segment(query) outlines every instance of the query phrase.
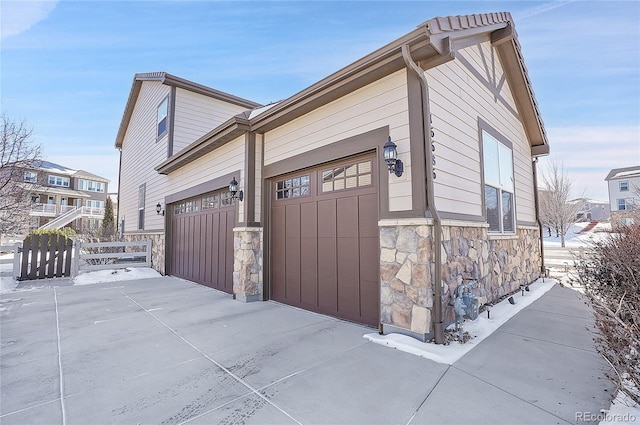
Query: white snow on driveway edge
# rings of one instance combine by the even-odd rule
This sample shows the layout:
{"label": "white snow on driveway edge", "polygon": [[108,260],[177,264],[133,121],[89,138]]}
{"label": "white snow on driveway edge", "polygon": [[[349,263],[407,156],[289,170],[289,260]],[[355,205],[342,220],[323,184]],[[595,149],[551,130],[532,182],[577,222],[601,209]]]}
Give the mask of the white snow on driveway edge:
{"label": "white snow on driveway edge", "polygon": [[128,280],[152,278],[161,276],[156,270],[149,268],[127,268],[123,269],[110,269],[84,273],[77,276],[73,279],[74,286],[96,284]]}
{"label": "white snow on driveway edge", "polygon": [[441,363],[452,365],[465,354],[476,346],[517,313],[538,299],[556,284],[554,279],[539,279],[531,284],[529,292],[519,293],[513,295],[516,305],[511,305],[506,299],[490,308],[490,320],[485,311],[474,321],[465,321],[463,325],[464,331],[468,332],[472,337],[468,342],[461,344],[455,341],[448,345],[439,345],[431,343],[424,343],[407,335],[395,334],[381,335],[374,333],[365,334],[364,337],[373,342],[396,349]]}

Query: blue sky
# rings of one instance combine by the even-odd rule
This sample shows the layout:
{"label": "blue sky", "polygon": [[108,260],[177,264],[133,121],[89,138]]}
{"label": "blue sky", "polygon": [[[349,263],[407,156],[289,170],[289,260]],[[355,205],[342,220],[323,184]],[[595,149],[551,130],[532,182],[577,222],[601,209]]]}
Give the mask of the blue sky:
{"label": "blue sky", "polygon": [[1,1],[1,110],[14,119],[25,119],[34,129],[34,140],[42,144],[46,158],[72,168],[84,169],[111,179],[110,191],[117,190],[118,154],[113,145],[135,72],[164,71],[262,104],[286,98],[409,31],[431,17],[501,11],[511,11],[551,146],[551,159],[562,162],[574,182],[575,194],[605,200],[608,196],[604,179],[609,169],[640,164],[640,2],[559,1],[547,2],[452,1],[442,2],[360,1],[324,2],[101,1]]}

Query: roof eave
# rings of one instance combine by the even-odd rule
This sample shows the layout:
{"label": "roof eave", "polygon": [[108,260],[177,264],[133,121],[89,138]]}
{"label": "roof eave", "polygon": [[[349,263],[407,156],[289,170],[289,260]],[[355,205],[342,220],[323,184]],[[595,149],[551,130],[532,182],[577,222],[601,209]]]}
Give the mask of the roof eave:
{"label": "roof eave", "polygon": [[168,174],[176,170],[202,156],[235,139],[250,130],[249,121],[239,116],[235,116],[225,122],[193,142],[177,153],[154,168],[159,174]]}

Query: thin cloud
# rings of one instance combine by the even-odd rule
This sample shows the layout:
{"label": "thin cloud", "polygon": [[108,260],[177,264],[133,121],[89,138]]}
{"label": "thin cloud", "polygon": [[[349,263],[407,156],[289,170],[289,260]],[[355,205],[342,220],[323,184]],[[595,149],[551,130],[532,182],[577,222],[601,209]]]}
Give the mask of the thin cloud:
{"label": "thin cloud", "polygon": [[4,40],[9,37],[17,35],[27,30],[48,17],[58,4],[58,0],[47,0],[43,1],[2,1],[2,14],[0,36],[0,40]]}
{"label": "thin cloud", "polygon": [[534,7],[523,10],[515,14],[516,21],[521,21],[532,17],[558,8],[578,0],[561,0],[543,4],[539,6]]}

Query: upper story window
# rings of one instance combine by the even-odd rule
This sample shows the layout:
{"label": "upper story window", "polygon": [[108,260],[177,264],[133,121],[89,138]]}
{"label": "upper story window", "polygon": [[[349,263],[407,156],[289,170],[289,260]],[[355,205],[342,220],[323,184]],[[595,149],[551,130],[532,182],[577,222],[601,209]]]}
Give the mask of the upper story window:
{"label": "upper story window", "polygon": [[103,193],[105,190],[105,185],[103,182],[99,182],[90,180],[79,179],[78,182],[78,189],[81,190],[91,191]]}
{"label": "upper story window", "polygon": [[633,210],[633,199],[629,198],[619,198],[621,199],[617,199],[617,204],[619,212],[620,211],[628,211]]}
{"label": "upper story window", "polygon": [[146,187],[146,183],[139,186],[138,209],[138,230],[144,230],[145,208]]}
{"label": "upper story window", "polygon": [[620,181],[619,184],[619,191],[628,191],[629,189],[629,182],[627,181]]}
{"label": "upper story window", "polygon": [[483,151],[484,187],[486,214],[490,232],[511,233],[515,231],[514,195],[513,160],[511,147],[503,144],[484,131],[482,133]]}
{"label": "upper story window", "polygon": [[48,183],[52,186],[56,186],[69,187],[69,183],[70,181],[68,177],[63,177],[59,176],[49,175]]}
{"label": "upper story window", "polygon": [[168,103],[169,97],[167,96],[160,104],[157,109],[157,140],[164,136],[167,132],[168,128]]}
{"label": "upper story window", "polygon": [[36,183],[37,181],[37,173],[30,171],[26,171],[24,174],[24,181],[27,182],[32,183]]}

